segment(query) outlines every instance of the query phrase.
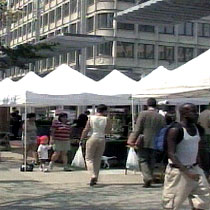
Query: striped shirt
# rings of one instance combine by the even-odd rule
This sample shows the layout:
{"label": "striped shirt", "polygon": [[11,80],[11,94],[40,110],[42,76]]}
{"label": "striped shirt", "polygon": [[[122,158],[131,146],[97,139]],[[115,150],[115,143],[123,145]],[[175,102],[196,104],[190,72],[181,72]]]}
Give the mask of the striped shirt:
{"label": "striped shirt", "polygon": [[53,137],[55,140],[66,141],[70,140],[70,135],[71,129],[70,125],[62,123],[62,122],[56,120],[56,121],[53,122],[52,125],[51,129],[54,130],[54,134]]}

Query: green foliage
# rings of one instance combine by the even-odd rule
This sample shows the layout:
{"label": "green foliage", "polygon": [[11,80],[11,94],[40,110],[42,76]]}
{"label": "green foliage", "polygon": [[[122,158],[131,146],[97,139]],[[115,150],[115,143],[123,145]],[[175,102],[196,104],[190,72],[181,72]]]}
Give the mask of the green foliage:
{"label": "green foliage", "polygon": [[49,44],[44,43],[40,44],[35,44],[37,45],[29,44],[25,44],[19,45],[14,48],[4,47],[5,46],[0,46],[0,51],[2,52],[2,56],[0,58],[0,69],[3,68],[9,68],[15,66],[22,68],[27,68],[27,64],[30,63],[34,63],[36,60],[45,58],[45,56],[43,56],[39,55],[39,51],[46,50],[48,50],[53,51],[53,47],[57,45],[55,44]]}

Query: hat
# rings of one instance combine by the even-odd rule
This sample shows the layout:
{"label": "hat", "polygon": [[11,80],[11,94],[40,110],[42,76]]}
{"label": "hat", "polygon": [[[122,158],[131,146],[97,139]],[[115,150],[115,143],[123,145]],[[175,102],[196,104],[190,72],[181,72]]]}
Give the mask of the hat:
{"label": "hat", "polygon": [[48,136],[44,135],[46,136],[42,136],[38,139],[40,140],[40,144],[41,144],[45,143],[46,139],[48,142]]}

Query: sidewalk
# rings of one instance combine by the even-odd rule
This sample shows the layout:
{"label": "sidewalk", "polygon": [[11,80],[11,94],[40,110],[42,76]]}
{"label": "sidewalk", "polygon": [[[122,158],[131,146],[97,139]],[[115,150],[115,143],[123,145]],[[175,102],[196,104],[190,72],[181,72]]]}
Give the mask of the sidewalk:
{"label": "sidewalk", "polygon": [[[52,172],[44,173],[39,171],[38,167],[35,168],[33,172],[20,172],[19,168],[22,162],[22,155],[14,152],[1,152],[2,160],[0,163],[0,210],[8,210],[12,209],[17,210],[50,209],[63,210],[61,209],[80,210],[161,210],[161,196],[162,188],[161,184],[155,184],[153,188],[146,189],[142,187],[142,178],[139,172],[135,174],[133,171],[128,171],[128,175],[125,175],[125,171],[121,169],[114,170],[110,169],[102,170],[100,174],[99,184],[94,187],[89,187],[89,175],[87,171],[80,171],[64,172],[58,164]],[[189,207],[185,207],[183,209],[189,209]]]}

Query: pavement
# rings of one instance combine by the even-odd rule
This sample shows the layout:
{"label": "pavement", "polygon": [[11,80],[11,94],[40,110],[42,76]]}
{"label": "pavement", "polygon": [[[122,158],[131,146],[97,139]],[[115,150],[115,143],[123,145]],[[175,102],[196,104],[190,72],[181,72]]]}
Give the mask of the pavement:
{"label": "pavement", "polygon": [[[1,152],[0,171],[0,210],[30,210],[37,209],[76,210],[161,210],[161,204],[162,184],[154,184],[153,188],[142,188],[143,182],[142,177],[140,172],[128,171],[127,176],[124,169],[105,169],[100,171],[100,176],[98,184],[93,187],[89,187],[89,175],[87,171],[83,170],[77,170],[69,172],[65,172],[60,164],[57,164],[52,172],[46,173],[39,171],[38,165],[33,172],[20,172],[20,166],[22,162],[22,155],[18,153],[14,148],[10,151],[6,152]],[[187,201],[182,209],[185,210],[190,209]]]}

